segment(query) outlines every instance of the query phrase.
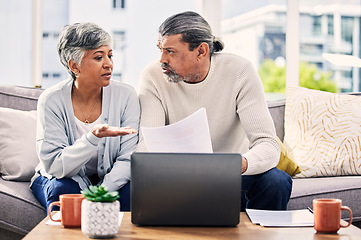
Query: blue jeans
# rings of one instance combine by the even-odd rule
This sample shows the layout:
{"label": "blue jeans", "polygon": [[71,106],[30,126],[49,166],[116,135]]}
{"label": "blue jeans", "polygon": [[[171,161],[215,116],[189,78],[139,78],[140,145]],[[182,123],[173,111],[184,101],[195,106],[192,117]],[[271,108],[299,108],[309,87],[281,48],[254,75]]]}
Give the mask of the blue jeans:
{"label": "blue jeans", "polygon": [[272,210],[287,210],[287,205],[291,194],[292,188],[292,178],[286,173],[276,168],[273,168],[268,171],[264,173],[255,175],[243,175],[242,178],[241,206],[241,211],[245,211],[245,208],[255,209]]}
{"label": "blue jeans", "polygon": [[[34,195],[39,202],[43,206],[48,210],[48,206],[55,201],[59,201],[59,196],[62,194],[78,194],[81,190],[77,182],[71,179],[67,178],[58,179],[54,178],[53,179],[49,179],[43,176],[39,176],[33,183],[31,187]],[[123,211],[130,211],[130,182],[129,182],[120,189],[118,190],[119,194],[120,210]]]}

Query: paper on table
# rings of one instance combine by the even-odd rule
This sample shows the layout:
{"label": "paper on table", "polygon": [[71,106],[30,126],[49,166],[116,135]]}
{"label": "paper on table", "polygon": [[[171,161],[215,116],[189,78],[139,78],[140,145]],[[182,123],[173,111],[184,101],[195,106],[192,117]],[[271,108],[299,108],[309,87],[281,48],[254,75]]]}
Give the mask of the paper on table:
{"label": "paper on table", "polygon": [[[59,222],[55,222],[50,219],[46,221],[46,225],[61,225],[61,223]],[[60,211],[56,212],[53,216],[52,214],[52,218],[56,220],[60,219]],[[119,212],[119,221],[118,223],[120,227],[120,223],[121,224],[124,213],[125,212]]]}
{"label": "paper on table", "polygon": [[[48,219],[46,223],[48,225],[61,225],[61,224],[60,222],[56,222],[52,221],[49,217],[49,221]],[[58,220],[59,220],[61,216],[60,215],[60,211],[57,212],[53,215],[52,216],[53,219]]]}
{"label": "paper on table", "polygon": [[213,153],[207,117],[205,108],[200,108],[199,110],[180,121],[163,127],[142,127],[142,131],[145,143],[147,146],[149,152],[177,152],[200,153]]}
{"label": "paper on table", "polygon": [[266,227],[312,227],[314,224],[314,217],[312,213],[307,209],[298,210],[278,211],[266,210],[246,209],[246,212],[250,219],[252,223],[260,225]]}

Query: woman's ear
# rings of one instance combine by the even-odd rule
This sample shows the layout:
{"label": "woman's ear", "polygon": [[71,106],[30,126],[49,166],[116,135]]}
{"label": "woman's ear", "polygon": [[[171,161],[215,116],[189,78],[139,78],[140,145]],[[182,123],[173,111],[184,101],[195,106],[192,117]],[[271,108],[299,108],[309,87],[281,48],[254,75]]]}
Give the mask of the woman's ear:
{"label": "woman's ear", "polygon": [[69,60],[68,63],[70,69],[75,75],[79,75],[80,71],[78,64],[72,60]]}
{"label": "woman's ear", "polygon": [[197,47],[198,58],[202,58],[207,57],[208,59],[209,55],[209,45],[207,43],[203,42]]}

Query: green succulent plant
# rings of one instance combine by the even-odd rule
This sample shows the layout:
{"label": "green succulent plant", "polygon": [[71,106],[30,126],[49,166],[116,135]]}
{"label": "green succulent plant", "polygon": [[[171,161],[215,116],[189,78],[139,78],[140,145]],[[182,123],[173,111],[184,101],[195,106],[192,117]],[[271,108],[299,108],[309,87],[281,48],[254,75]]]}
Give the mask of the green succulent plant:
{"label": "green succulent plant", "polygon": [[87,189],[82,190],[81,193],[85,198],[86,199],[93,202],[113,202],[119,198],[119,194],[117,191],[111,192],[110,192],[102,185],[98,185],[100,186],[89,186],[89,188]]}

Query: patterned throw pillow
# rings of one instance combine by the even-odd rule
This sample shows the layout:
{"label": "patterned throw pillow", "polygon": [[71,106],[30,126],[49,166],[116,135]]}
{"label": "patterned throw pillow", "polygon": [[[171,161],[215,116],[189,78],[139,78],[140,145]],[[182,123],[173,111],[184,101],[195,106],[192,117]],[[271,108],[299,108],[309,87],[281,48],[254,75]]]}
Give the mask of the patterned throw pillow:
{"label": "patterned throw pillow", "polygon": [[301,172],[299,167],[297,164],[289,155],[286,148],[279,138],[277,136],[277,139],[281,147],[281,151],[280,158],[278,165],[276,166],[278,169],[283,171],[290,175],[292,177]]}
{"label": "patterned throw pillow", "polygon": [[325,92],[298,87],[288,87],[286,95],[285,120],[285,135],[284,142],[289,154],[297,163],[300,166],[301,172],[294,177],[312,177],[327,176],[350,175],[361,175],[361,97],[348,95],[344,95]]}

